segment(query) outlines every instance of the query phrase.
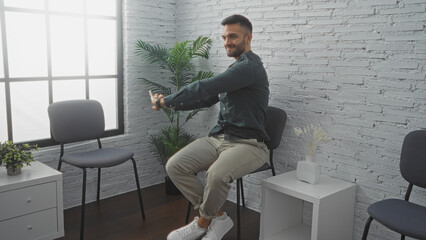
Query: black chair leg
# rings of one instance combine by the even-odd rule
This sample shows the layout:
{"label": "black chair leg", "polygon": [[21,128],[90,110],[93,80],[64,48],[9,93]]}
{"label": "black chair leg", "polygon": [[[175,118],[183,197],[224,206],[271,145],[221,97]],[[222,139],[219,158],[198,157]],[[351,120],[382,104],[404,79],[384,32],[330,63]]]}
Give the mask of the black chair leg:
{"label": "black chair leg", "polygon": [[100,189],[101,173],[101,168],[98,168],[98,176],[97,191],[97,201],[99,204],[100,196]]}
{"label": "black chair leg", "polygon": [[370,227],[371,221],[372,223],[373,218],[370,216],[367,220],[365,225],[363,234],[362,239],[362,240],[366,240],[367,238],[368,232]]}
{"label": "black chair leg", "polygon": [[63,161],[59,160],[57,170],[60,171],[61,169],[62,162]]}
{"label": "black chair leg", "polygon": [[240,183],[241,179],[237,179],[237,240],[239,240],[241,239],[240,224]]}
{"label": "black chair leg", "polygon": [[276,176],[276,174],[274,164],[272,160],[273,158],[273,150],[270,150],[270,164],[273,177],[274,176]]}
{"label": "black chair leg", "polygon": [[80,234],[80,240],[83,240],[84,238],[84,229],[85,211],[85,204],[86,186],[86,168],[83,168],[83,172],[82,195],[81,215],[81,219]]}
{"label": "black chair leg", "polygon": [[401,233],[401,240],[405,240],[405,235],[402,235]]}
{"label": "black chair leg", "polygon": [[[239,182],[240,184],[241,194],[242,206],[245,207],[245,203],[244,192],[243,183],[243,179],[241,178]],[[238,185],[238,180],[237,183]]]}
{"label": "black chair leg", "polygon": [[135,162],[134,158],[131,158],[133,165],[135,176],[137,188],[137,191],[139,199],[139,203],[142,215],[143,220],[145,220],[145,214],[143,204],[141,192],[140,187],[138,175],[136,161]]}
{"label": "black chair leg", "polygon": [[188,224],[191,210],[192,205],[190,201],[188,201],[188,204],[186,217],[185,224]]}

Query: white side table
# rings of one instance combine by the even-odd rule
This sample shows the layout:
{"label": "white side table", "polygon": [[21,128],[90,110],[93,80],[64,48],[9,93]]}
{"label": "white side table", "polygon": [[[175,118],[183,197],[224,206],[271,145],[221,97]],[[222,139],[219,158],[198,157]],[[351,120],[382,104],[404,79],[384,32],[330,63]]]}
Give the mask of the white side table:
{"label": "white side table", "polygon": [[46,240],[55,239],[64,236],[63,207],[62,174],[40,162],[34,162],[29,166],[22,168],[22,174],[15,176],[8,176],[4,167],[0,167],[0,237],[3,239],[12,240],[41,239]]}
{"label": "white side table", "polygon": [[[322,175],[320,177],[319,183],[313,185],[300,181],[296,179],[296,171],[292,171],[286,173],[265,179],[262,183],[261,217],[260,228],[260,240],[348,240],[353,239],[353,228],[356,185],[345,181]],[[303,200],[313,204],[312,222],[311,226],[303,223]]]}

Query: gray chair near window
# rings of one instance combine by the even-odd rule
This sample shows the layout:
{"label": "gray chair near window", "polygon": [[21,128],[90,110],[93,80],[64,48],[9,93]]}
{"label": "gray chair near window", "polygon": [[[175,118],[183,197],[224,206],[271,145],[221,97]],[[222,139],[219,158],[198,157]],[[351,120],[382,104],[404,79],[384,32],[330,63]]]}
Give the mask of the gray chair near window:
{"label": "gray chair near window", "polygon": [[[266,124],[266,131],[271,140],[265,142],[268,147],[270,151],[269,163],[266,163],[261,167],[249,174],[251,174],[267,170],[271,170],[273,176],[275,176],[275,170],[273,160],[273,152],[280,144],[283,132],[287,118],[287,115],[285,111],[279,108],[269,106],[267,111]],[[241,203],[245,208],[245,204],[243,188],[243,178],[239,178],[237,181],[237,240],[241,239],[241,231],[240,208]],[[188,205],[185,223],[188,223],[191,209],[191,202],[189,202]],[[241,196],[242,202],[240,199]]]}
{"label": "gray chair near window", "polygon": [[426,207],[415,203],[409,202],[409,198],[414,185],[422,188],[426,188],[426,130],[419,130],[408,133],[404,140],[401,151],[400,164],[400,171],[403,178],[409,183],[404,200],[400,199],[387,199],[376,202],[370,205],[367,210],[370,216],[366,222],[362,239],[366,240],[370,225],[373,219],[390,229],[402,235],[400,240],[404,240],[406,236],[424,240],[426,239]]}
{"label": "gray chair near window", "polygon": [[[133,164],[133,169],[136,181],[137,190],[142,218],[145,219],[145,216],[136,164],[133,152],[125,149],[117,148],[103,148],[100,139],[104,135],[105,127],[104,113],[101,104],[94,100],[71,100],[67,101],[56,102],[49,105],[48,112],[52,137],[60,144],[60,154],[58,166],[59,171],[63,162],[82,169],[83,177],[80,234],[80,239],[83,239],[84,235],[85,204],[86,186],[86,168],[98,168],[97,201],[99,201],[100,191],[101,169],[118,165],[130,160]],[[96,139],[98,144],[98,148],[94,150],[67,154],[64,151],[64,144]]]}

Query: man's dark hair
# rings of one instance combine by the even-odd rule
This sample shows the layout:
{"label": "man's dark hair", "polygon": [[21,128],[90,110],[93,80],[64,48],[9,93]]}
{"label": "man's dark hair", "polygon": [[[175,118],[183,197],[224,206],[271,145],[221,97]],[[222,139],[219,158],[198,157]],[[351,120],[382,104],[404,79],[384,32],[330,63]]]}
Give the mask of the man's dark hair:
{"label": "man's dark hair", "polygon": [[251,34],[252,32],[252,25],[248,18],[245,17],[241,15],[235,14],[236,15],[232,15],[222,20],[221,25],[224,26],[228,24],[234,24],[238,23],[242,26],[248,29]]}

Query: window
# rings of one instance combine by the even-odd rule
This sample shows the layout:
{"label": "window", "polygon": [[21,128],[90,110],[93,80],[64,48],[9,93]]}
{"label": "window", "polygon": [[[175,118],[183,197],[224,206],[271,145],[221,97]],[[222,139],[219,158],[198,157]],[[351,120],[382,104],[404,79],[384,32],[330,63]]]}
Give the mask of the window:
{"label": "window", "polygon": [[49,145],[54,143],[50,136],[50,129],[47,112],[47,108],[50,103],[58,101],[76,99],[94,99],[101,102],[105,113],[107,136],[123,133],[124,128],[123,119],[123,104],[122,93],[123,89],[121,23],[121,0],[0,0],[0,117],[0,141],[12,140],[16,143],[23,142],[37,143],[41,146]]}

